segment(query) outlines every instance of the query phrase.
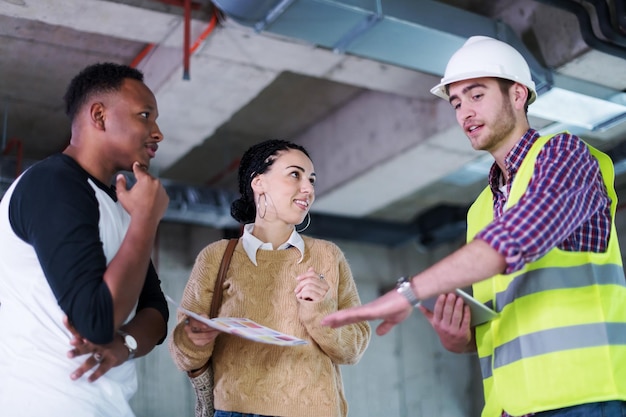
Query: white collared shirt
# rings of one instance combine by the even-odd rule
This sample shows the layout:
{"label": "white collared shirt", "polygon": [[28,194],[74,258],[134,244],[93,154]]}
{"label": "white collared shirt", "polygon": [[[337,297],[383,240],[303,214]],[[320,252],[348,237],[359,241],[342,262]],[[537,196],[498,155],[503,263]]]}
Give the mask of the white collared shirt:
{"label": "white collared shirt", "polygon": [[[249,223],[244,226],[243,239],[243,247],[252,263],[256,266],[257,265],[256,254],[259,249],[264,250],[273,250],[273,245],[270,243],[263,242],[252,234],[254,227],[254,223]],[[301,262],[304,256],[305,243],[299,233],[294,229],[287,241],[279,246],[277,250],[287,249],[293,246],[299,250],[301,254],[300,260],[297,262]]]}

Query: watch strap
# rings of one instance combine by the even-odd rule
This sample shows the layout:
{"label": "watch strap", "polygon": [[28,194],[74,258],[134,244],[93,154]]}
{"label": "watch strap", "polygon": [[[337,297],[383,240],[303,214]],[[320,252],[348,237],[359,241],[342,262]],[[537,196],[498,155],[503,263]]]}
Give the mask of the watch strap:
{"label": "watch strap", "polygon": [[417,307],[420,305],[421,301],[417,296],[413,290],[410,279],[404,276],[398,279],[396,287],[396,291],[407,299],[407,300],[413,307]]}
{"label": "watch strap", "polygon": [[127,360],[130,360],[134,358],[136,353],[136,347],[134,348],[130,346],[127,342],[127,337],[132,337],[136,345],[136,341],[133,336],[126,332],[120,329],[119,328],[117,332],[122,338],[124,346],[128,349],[129,353]]}

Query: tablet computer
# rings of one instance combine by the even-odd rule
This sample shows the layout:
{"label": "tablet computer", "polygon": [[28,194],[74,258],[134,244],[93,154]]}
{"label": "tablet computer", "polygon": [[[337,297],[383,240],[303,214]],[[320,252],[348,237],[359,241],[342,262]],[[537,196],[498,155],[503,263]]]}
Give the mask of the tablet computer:
{"label": "tablet computer", "polygon": [[[483,304],[461,289],[456,289],[455,291],[457,295],[464,299],[465,304],[470,307],[471,317],[470,325],[474,326],[485,323],[497,317],[498,313]],[[430,311],[434,311],[434,307],[438,296],[434,296],[424,300],[420,304]]]}

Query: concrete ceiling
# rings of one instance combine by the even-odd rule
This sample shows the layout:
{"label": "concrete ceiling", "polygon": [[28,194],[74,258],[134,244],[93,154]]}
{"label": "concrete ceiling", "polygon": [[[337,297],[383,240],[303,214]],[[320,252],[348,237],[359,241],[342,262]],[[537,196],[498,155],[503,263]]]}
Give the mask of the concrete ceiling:
{"label": "concrete ceiling", "polygon": [[[310,151],[319,178],[314,214],[344,221],[348,235],[366,219],[373,228],[415,226],[420,216],[441,206],[466,207],[483,185],[489,158],[473,151],[455,123],[451,106],[429,94],[429,89],[440,80],[448,56],[471,34],[490,34],[520,47],[533,63],[533,75],[542,89],[538,110],[530,115],[533,126],[542,129],[568,128],[603,150],[617,149],[626,139],[626,123],[620,123],[626,110],[626,26],[621,1],[533,0],[486,2],[475,0],[241,0],[193,1],[190,20],[184,18],[183,0],[0,0],[0,113],[2,117],[2,146],[8,154],[0,160],[0,174],[5,183],[14,179],[17,148],[23,149],[23,166],[64,148],[69,137],[69,125],[63,112],[62,95],[71,77],[81,68],[95,62],[109,61],[135,65],[143,71],[159,102],[159,125],[166,136],[150,169],[168,183],[217,191],[211,194],[216,201],[235,190],[237,159],[250,144],[270,138],[286,138],[302,144]],[[602,104],[610,104],[617,123],[599,127],[579,121]],[[583,95],[589,103],[567,110],[570,118],[548,114],[554,103],[571,104],[567,94]],[[276,7],[285,6],[275,19],[264,23],[261,19]],[[185,24],[189,22],[189,62],[185,65]],[[258,12],[261,18],[246,19],[232,11]],[[195,213],[197,222],[221,224]],[[326,226],[331,230],[340,228],[335,221]],[[227,206],[219,214],[228,217]],[[214,211],[219,201],[205,210]]]}

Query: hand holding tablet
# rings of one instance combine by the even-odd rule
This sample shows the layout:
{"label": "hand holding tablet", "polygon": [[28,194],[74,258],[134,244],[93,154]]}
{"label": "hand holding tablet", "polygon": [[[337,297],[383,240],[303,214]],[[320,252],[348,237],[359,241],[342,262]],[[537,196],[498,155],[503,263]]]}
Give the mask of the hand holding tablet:
{"label": "hand holding tablet", "polygon": [[[463,290],[457,289],[454,292],[463,299],[466,305],[470,306],[471,320],[470,325],[474,326],[485,323],[497,317],[498,313],[481,303]],[[421,301],[420,305],[433,312],[438,295]]]}

